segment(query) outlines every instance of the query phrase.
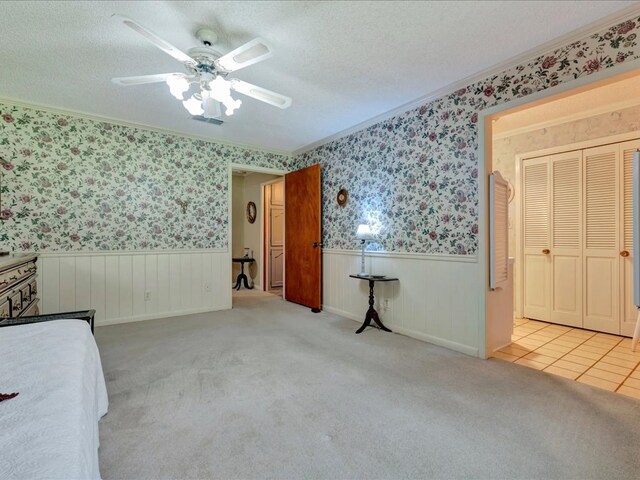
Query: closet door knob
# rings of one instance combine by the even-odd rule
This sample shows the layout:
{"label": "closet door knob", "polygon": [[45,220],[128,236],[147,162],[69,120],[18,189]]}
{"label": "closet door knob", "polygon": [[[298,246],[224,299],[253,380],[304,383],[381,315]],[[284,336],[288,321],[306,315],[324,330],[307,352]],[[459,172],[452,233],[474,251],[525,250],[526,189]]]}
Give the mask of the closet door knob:
{"label": "closet door knob", "polygon": [[543,249],[542,252],[543,254],[548,255],[550,252],[550,250],[548,249]]}
{"label": "closet door knob", "polygon": [[626,250],[624,250],[620,252],[620,256],[624,257],[628,257],[629,256],[629,252]]}

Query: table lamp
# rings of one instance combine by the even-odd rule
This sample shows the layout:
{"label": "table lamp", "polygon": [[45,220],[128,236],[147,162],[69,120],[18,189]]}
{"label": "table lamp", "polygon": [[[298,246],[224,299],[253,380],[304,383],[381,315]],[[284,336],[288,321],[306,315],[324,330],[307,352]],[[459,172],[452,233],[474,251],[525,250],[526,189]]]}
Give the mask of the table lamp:
{"label": "table lamp", "polygon": [[366,242],[375,239],[375,237],[370,228],[368,224],[360,224],[357,229],[356,236],[357,239],[361,240],[361,266],[359,276],[363,276],[367,275],[365,268],[365,250]]}

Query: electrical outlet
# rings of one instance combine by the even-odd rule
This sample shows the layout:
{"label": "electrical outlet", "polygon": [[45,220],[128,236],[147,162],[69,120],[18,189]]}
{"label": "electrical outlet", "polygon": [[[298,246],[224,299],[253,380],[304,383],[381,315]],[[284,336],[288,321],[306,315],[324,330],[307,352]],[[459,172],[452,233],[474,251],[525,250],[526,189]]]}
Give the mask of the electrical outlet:
{"label": "electrical outlet", "polygon": [[384,308],[387,309],[389,308],[389,300],[390,299],[386,298],[384,300]]}
{"label": "electrical outlet", "polygon": [[145,301],[149,301],[151,298],[151,292],[149,291],[145,291],[144,298]]}
{"label": "electrical outlet", "polygon": [[205,293],[206,292],[211,292],[211,284],[207,282],[205,282],[203,288]]}

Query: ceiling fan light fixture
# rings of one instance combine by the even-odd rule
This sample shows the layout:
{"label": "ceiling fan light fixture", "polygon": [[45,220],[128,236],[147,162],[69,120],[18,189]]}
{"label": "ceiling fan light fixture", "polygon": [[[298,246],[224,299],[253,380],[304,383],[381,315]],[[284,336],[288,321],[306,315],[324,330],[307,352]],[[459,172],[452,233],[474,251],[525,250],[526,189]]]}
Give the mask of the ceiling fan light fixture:
{"label": "ceiling fan light fixture", "polygon": [[191,115],[204,115],[204,110],[202,106],[202,101],[193,96],[187,100],[182,101],[183,105]]}
{"label": "ceiling fan light fixture", "polygon": [[203,91],[202,107],[204,111],[203,117],[208,118],[217,118],[221,116],[220,104],[216,101],[213,98]]}
{"label": "ceiling fan light fixture", "polygon": [[189,90],[189,81],[185,77],[177,75],[172,75],[167,78],[166,82],[170,89],[171,94],[178,100],[184,100],[184,93]]}
{"label": "ceiling fan light fixture", "polygon": [[[227,74],[260,62],[272,56],[273,52],[269,43],[260,38],[256,38],[224,55],[209,47],[217,41],[217,34],[209,29],[201,29],[195,34],[205,46],[188,50],[189,54],[185,53],[132,19],[115,13],[113,17],[142,36],[151,43],[174,59],[183,63],[188,73],[172,73],[112,78],[114,83],[124,86],[166,82],[172,96],[181,101],[184,107],[194,117],[201,117],[207,119],[215,119],[222,115],[221,104],[225,106],[225,114],[230,116],[242,105],[242,101],[231,96],[231,90],[283,109],[291,105],[291,98],[237,79],[226,79]],[[198,84],[198,91],[189,97],[192,84]]]}
{"label": "ceiling fan light fixture", "polygon": [[242,103],[241,100],[236,100],[231,97],[231,82],[227,81],[222,76],[218,76],[208,84],[210,89],[209,94],[213,99],[223,104],[226,108],[225,114],[229,116],[233,115],[234,111],[240,107]]}
{"label": "ceiling fan light fixture", "polygon": [[211,97],[218,101],[223,102],[226,98],[230,98],[230,93],[231,89],[230,87],[230,83],[220,76],[216,76],[214,80],[210,81],[208,85],[210,89],[210,93]]}
{"label": "ceiling fan light fixture", "polygon": [[230,101],[224,102],[223,103],[226,108],[225,113],[228,117],[229,116],[233,115],[234,111],[240,107],[242,103],[242,101],[238,99],[239,100],[234,100],[230,97],[229,96]]}

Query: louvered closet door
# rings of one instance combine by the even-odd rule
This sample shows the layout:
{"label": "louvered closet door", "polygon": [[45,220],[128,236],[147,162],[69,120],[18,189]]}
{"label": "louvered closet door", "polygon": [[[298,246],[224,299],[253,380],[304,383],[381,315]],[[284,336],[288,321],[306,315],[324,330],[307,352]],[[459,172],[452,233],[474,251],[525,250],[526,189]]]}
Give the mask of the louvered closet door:
{"label": "louvered closet door", "polygon": [[622,227],[620,237],[621,241],[619,258],[620,278],[621,315],[620,322],[620,334],[632,337],[637,317],[637,309],[634,304],[633,291],[633,257],[635,253],[633,249],[633,162],[632,164],[634,152],[640,148],[640,140],[620,143],[620,153],[622,177],[622,186],[620,193],[620,199],[622,206],[620,219]]}
{"label": "louvered closet door", "polygon": [[544,252],[550,248],[549,207],[549,182],[549,164],[548,157],[523,160],[522,165],[522,179],[523,243],[524,317],[547,321],[550,314],[550,256]]}
{"label": "louvered closet door", "polygon": [[619,188],[619,145],[614,144],[584,150],[584,228],[584,328],[618,334],[620,330],[619,311],[620,298],[619,293]]}
{"label": "louvered closet door", "polygon": [[582,278],[581,195],[582,150],[549,156],[549,163],[551,178],[551,196],[550,209],[551,213],[550,271],[551,275],[550,322],[578,327],[582,327]]}

